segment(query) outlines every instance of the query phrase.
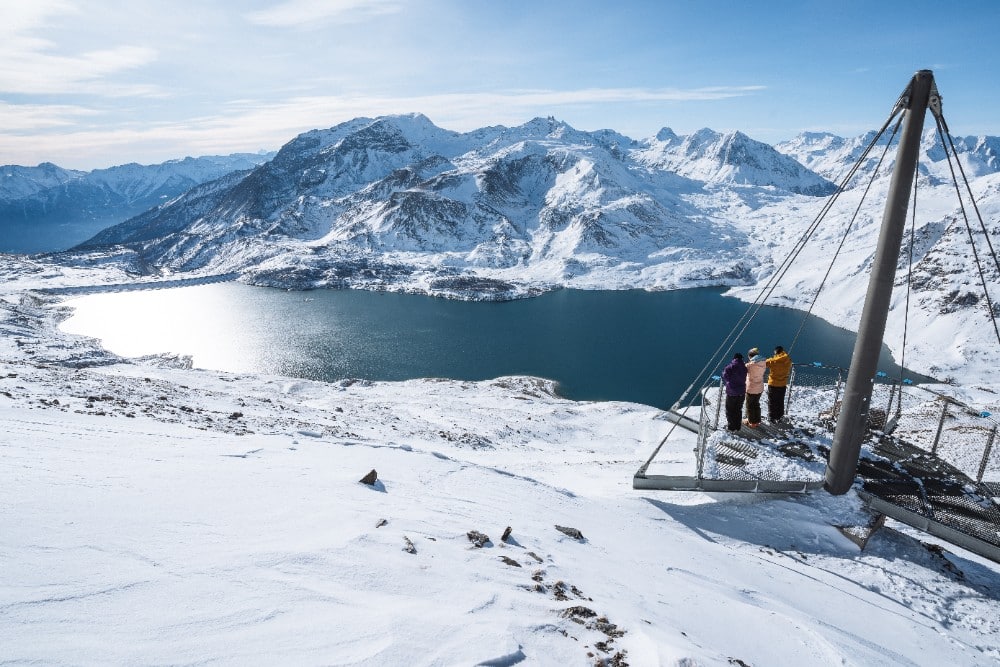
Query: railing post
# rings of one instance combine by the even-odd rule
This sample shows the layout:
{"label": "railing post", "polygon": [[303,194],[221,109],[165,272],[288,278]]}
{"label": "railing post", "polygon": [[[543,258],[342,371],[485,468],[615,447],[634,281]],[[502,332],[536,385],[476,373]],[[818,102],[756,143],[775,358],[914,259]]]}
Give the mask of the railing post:
{"label": "railing post", "polygon": [[714,424],[713,430],[718,430],[719,423],[722,404],[724,400],[724,381],[720,379],[719,390],[719,396],[717,400],[716,412]]}
{"label": "railing post", "polygon": [[896,385],[895,380],[890,383],[890,391],[886,409],[886,422],[887,424],[892,414],[893,401],[895,397]]}
{"label": "railing post", "polygon": [[937,449],[942,432],[944,424],[948,411],[948,401],[944,399],[940,399],[943,405],[936,433],[931,450],[931,454],[936,455]]}
{"label": "railing post", "polygon": [[837,408],[837,404],[840,399],[840,394],[843,378],[843,373],[842,369],[838,368],[838,374],[833,403],[831,407],[831,414],[835,423],[839,415],[839,411]]}
{"label": "railing post", "polygon": [[794,366],[793,366],[790,373],[787,388],[787,396],[785,400],[785,410],[790,413],[792,392],[796,373]]}
{"label": "railing post", "polygon": [[707,393],[703,388],[702,393],[702,398],[700,410],[698,440],[696,448],[697,458],[697,479],[701,479],[703,475],[705,443],[707,436],[706,409],[707,397]]}
{"label": "railing post", "polygon": [[[889,406],[886,413],[886,422],[883,429],[883,433],[892,434],[901,418],[902,410],[903,386],[900,382],[892,381],[890,392]],[[892,405],[894,394],[896,397],[896,409],[894,415],[892,412]]]}
{"label": "railing post", "polygon": [[998,426],[994,425],[988,437],[986,446],[977,476],[977,483],[981,483],[984,475],[985,471],[997,433]]}

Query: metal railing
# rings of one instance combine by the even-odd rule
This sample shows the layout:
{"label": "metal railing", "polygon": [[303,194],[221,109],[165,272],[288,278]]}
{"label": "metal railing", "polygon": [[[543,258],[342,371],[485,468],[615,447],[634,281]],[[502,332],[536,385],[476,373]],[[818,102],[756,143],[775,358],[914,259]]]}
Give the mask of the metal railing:
{"label": "metal railing", "polygon": [[[902,384],[880,372],[874,379],[868,419],[869,430],[893,434],[920,449],[947,462],[978,483],[1000,483],[1000,445],[997,441],[1000,421],[992,414],[937,391],[906,381]],[[795,364],[786,393],[786,414],[794,421],[820,422],[832,432],[840,411],[842,391],[847,369],[816,364]],[[702,477],[705,470],[705,457],[712,434],[719,429],[725,396],[721,378],[714,376],[713,382],[703,387],[696,447],[698,478]],[[766,391],[761,406],[766,411]]]}

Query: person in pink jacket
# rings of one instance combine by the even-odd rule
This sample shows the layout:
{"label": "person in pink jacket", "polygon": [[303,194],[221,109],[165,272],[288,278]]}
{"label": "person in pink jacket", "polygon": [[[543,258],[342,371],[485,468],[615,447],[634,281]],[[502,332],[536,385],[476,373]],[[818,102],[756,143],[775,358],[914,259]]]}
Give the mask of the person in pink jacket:
{"label": "person in pink jacket", "polygon": [[759,356],[759,349],[755,347],[748,351],[746,387],[746,410],[747,418],[743,422],[753,428],[759,427],[761,419],[761,396],[764,390],[764,377],[766,369],[766,361]]}

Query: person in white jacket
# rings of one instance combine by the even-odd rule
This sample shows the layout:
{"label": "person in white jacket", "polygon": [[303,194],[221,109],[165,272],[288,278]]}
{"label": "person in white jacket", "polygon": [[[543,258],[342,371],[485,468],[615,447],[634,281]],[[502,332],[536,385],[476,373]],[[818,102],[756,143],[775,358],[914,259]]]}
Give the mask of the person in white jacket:
{"label": "person in white jacket", "polygon": [[747,417],[743,422],[754,429],[760,425],[761,417],[761,396],[764,390],[764,377],[766,369],[766,361],[759,356],[759,349],[755,347],[748,351],[746,387],[746,413]]}

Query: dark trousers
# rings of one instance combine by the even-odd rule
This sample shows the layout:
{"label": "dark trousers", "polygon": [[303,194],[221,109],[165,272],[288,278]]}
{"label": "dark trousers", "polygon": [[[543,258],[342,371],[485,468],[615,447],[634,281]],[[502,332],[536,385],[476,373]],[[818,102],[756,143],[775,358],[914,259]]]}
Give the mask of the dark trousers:
{"label": "dark trousers", "polygon": [[748,393],[746,396],[746,409],[747,419],[750,424],[758,424],[761,420],[761,394],[756,394]]}
{"label": "dark trousers", "polygon": [[726,395],[725,410],[728,430],[735,431],[741,429],[742,411],[742,407],[744,400],[744,395],[738,395],[734,396]]}
{"label": "dark trousers", "polygon": [[786,390],[786,386],[780,386],[768,385],[768,411],[770,422],[778,421],[784,417],[785,407],[784,403]]}

